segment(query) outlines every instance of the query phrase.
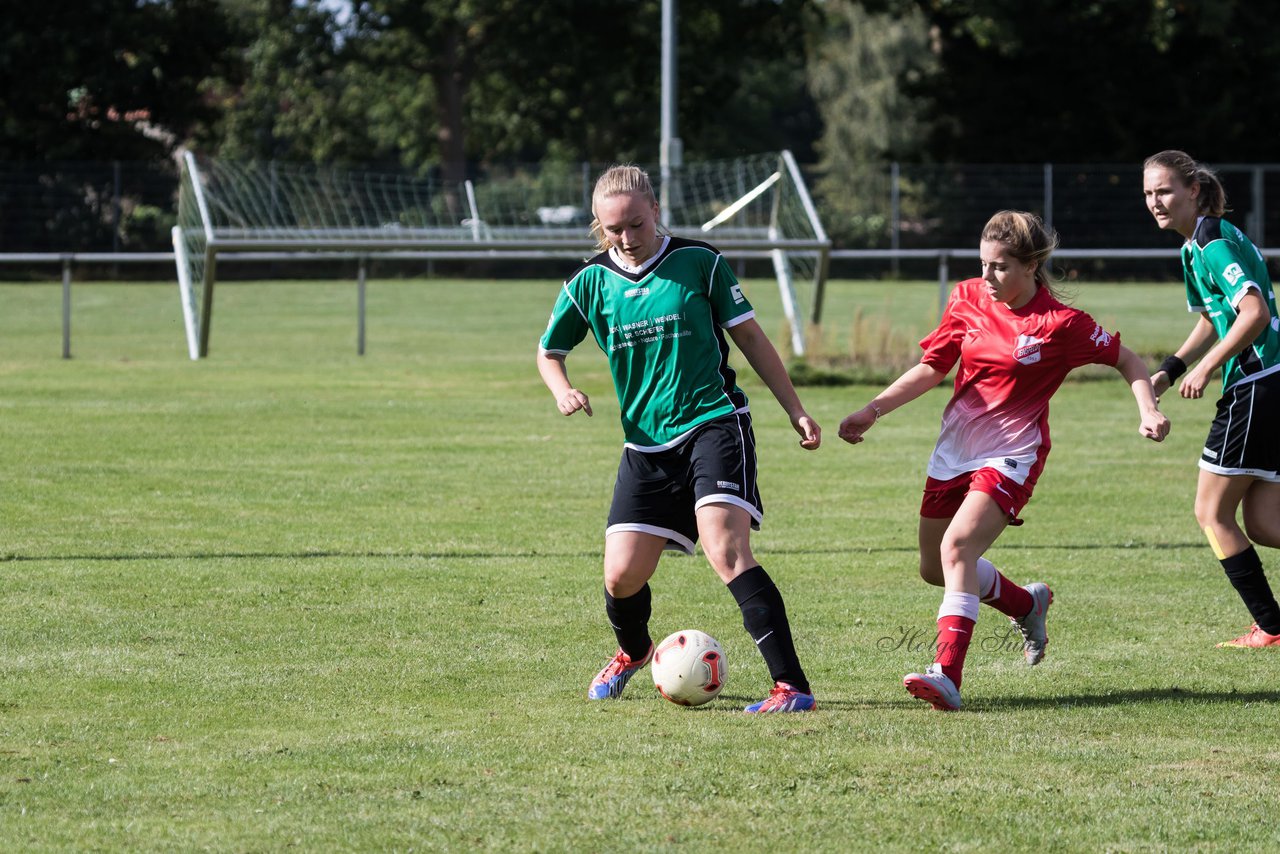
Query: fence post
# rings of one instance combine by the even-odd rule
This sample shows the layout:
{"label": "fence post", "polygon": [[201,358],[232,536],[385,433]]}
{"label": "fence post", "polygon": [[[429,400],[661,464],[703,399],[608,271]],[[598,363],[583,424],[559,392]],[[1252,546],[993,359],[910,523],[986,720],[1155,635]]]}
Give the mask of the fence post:
{"label": "fence post", "polygon": [[357,349],[358,355],[363,356],[365,352],[366,330],[366,289],[367,257],[362,255],[358,258],[358,338]]}
{"label": "fence post", "polygon": [[62,356],[65,360],[71,358],[70,344],[71,340],[71,273],[72,255],[63,253],[62,258]]}

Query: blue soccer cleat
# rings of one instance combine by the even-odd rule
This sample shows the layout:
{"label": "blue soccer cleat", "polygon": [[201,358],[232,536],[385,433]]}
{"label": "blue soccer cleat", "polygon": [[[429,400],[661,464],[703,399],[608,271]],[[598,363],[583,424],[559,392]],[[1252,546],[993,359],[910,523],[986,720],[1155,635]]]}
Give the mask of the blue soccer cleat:
{"label": "blue soccer cleat", "polygon": [[796,712],[810,711],[816,709],[816,701],[813,694],[803,692],[788,683],[782,682],[776,682],[770,693],[769,697],[759,702],[746,706],[746,713],[763,713]]}

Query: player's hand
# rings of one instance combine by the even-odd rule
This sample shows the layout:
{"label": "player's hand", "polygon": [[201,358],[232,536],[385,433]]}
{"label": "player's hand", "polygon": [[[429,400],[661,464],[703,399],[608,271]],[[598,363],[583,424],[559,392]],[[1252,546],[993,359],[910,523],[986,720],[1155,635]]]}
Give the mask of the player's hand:
{"label": "player's hand", "polygon": [[1180,386],[1179,392],[1182,397],[1188,399],[1198,399],[1202,397],[1209,380],[1209,373],[1202,370],[1199,365],[1184,377]]}
{"label": "player's hand", "polygon": [[1157,442],[1163,441],[1171,429],[1171,424],[1167,416],[1157,410],[1143,415],[1140,427],[1140,434]]}
{"label": "player's hand", "polygon": [[575,388],[572,388],[557,401],[558,410],[565,416],[569,416],[580,410],[584,411],[588,417],[593,415],[588,395]]}
{"label": "player's hand", "polygon": [[868,406],[849,414],[841,423],[837,432],[840,438],[851,444],[856,444],[864,440],[864,434],[877,420],[876,413]]}
{"label": "player's hand", "polygon": [[792,420],[793,427],[801,437],[800,446],[807,450],[817,449],[821,443],[821,427],[809,415],[802,413]]}

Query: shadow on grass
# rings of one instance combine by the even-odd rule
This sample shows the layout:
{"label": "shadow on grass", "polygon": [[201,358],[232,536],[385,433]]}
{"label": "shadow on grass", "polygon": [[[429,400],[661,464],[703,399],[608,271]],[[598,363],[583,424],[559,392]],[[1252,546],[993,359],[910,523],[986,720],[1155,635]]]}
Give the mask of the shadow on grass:
{"label": "shadow on grass", "polygon": [[500,559],[523,558],[600,558],[600,550],[574,552],[536,551],[416,551],[394,552],[325,550],[307,550],[296,552],[232,552],[155,553],[133,554],[89,554],[83,553],[38,555],[0,554],[0,563],[52,561],[120,562],[166,560],[261,560],[274,559],[287,560],[336,559]]}
{"label": "shadow on grass", "polygon": [[[1024,544],[1000,542],[992,550],[1007,551],[1032,551],[1051,550],[1058,551],[1087,550],[1181,550],[1185,549],[1204,550],[1207,543],[1200,541],[1150,543],[1130,541],[1119,543],[1098,543]],[[803,555],[808,554],[850,554],[854,555],[884,553],[917,553],[918,545],[837,548],[816,548],[808,546],[802,548],[780,547],[768,547],[767,554]]]}
{"label": "shadow on grass", "polygon": [[[69,554],[0,554],[0,563],[48,561],[72,561],[118,562],[163,560],[364,559],[479,559],[546,558],[599,558],[602,550],[576,551],[529,550],[497,551],[443,550],[437,551],[382,551],[306,550],[295,552],[244,551],[173,553],[118,554],[73,553]],[[1204,549],[1204,541],[1167,543],[1139,543],[1000,544],[1000,551],[1035,550],[1129,550],[1146,549],[1159,550]],[[774,547],[760,550],[767,555],[849,555],[915,553],[918,547],[914,544],[900,546],[804,548]]]}
{"label": "shadow on grass", "polygon": [[[1076,707],[1106,707],[1126,705],[1179,703],[1203,705],[1223,703],[1241,704],[1262,702],[1269,703],[1280,703],[1280,691],[1196,691],[1174,687],[1166,688],[1102,691],[1096,694],[1071,694],[1039,697],[1017,696],[989,696],[967,701],[961,712],[1001,711],[1025,709],[1059,709],[1066,710]],[[927,705],[904,694],[901,699],[885,700],[878,699],[858,700],[831,699],[818,694],[818,710],[866,711],[899,708],[928,710]]]}
{"label": "shadow on grass", "polygon": [[1173,687],[1100,692],[1096,694],[1072,694],[1050,697],[996,697],[984,698],[973,705],[977,709],[1060,708],[1079,706],[1086,707],[1099,707],[1148,703],[1177,703],[1200,704],[1223,703],[1280,702],[1280,690],[1264,691],[1201,691],[1189,690]]}

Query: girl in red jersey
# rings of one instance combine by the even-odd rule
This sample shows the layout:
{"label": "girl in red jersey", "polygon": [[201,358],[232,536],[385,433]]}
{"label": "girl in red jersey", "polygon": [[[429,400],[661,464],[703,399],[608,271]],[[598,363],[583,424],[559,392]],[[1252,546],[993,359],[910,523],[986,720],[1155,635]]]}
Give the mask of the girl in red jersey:
{"label": "girl in red jersey", "polygon": [[1018,514],[1029,499],[1050,448],[1048,402],[1071,369],[1093,363],[1114,366],[1130,385],[1139,408],[1141,435],[1162,442],[1170,423],[1159,409],[1144,362],[1084,312],[1062,304],[1049,281],[1048,261],[1059,240],[1034,214],[1001,210],[985,225],[980,244],[982,276],[957,283],[938,328],[922,341],[922,361],[840,423],[839,437],[855,445],[879,418],[937,386],[958,363],[953,395],[944,411],[940,435],[928,465],[919,530],[920,574],[926,582],[946,589],[937,619],[938,638],[935,662],[925,672],[908,674],[903,681],[908,692],[942,710],[959,709],[962,667],[982,601],[1006,614],[1024,637],[1024,656],[1029,666],[1041,662],[1046,649],[1045,616],[1053,597],[1047,584],[1015,585],[983,556],[1007,525],[1021,525]]}

